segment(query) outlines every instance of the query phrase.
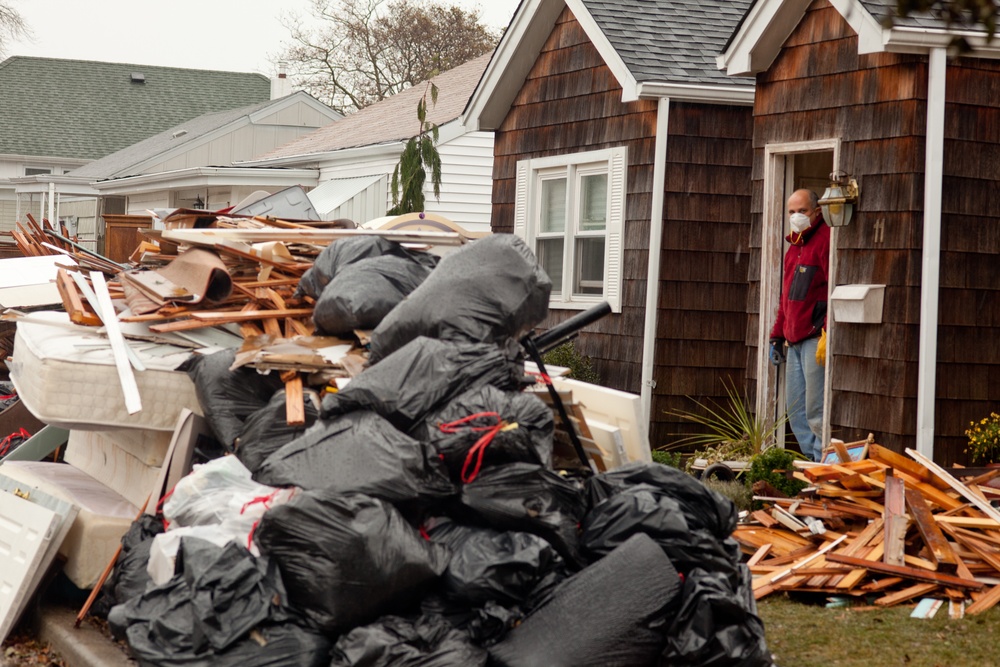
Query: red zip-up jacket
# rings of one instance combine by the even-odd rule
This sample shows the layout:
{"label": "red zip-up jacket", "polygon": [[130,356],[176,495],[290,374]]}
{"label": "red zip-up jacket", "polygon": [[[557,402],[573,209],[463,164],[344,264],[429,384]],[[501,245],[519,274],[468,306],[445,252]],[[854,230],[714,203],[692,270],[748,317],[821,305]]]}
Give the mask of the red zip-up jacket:
{"label": "red zip-up jacket", "polygon": [[821,213],[817,213],[808,229],[800,234],[792,232],[785,239],[791,244],[784,257],[784,270],[781,298],[775,322],[770,336],[771,340],[784,339],[791,345],[819,335],[826,324],[829,262],[830,230]]}

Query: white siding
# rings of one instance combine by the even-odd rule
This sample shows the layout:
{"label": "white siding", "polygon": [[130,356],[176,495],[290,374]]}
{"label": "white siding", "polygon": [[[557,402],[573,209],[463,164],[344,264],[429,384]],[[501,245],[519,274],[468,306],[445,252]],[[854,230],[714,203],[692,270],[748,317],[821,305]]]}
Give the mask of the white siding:
{"label": "white siding", "polygon": [[127,205],[127,214],[132,215],[142,215],[146,214],[147,209],[162,208],[166,208],[170,207],[170,193],[167,190],[155,192],[129,195]]}
{"label": "white siding", "polygon": [[[425,191],[426,211],[444,216],[471,231],[490,231],[493,157],[493,134],[488,132],[477,132],[465,134],[437,147],[442,160],[442,177],[440,202],[434,198],[432,184],[428,183]],[[391,176],[399,158],[398,154],[389,156],[381,155],[365,158],[356,158],[349,162],[332,162],[320,165],[320,183],[332,179],[382,174],[386,176],[385,199],[385,209],[371,217],[377,217],[392,207]],[[349,215],[342,215],[362,224],[366,219]]]}
{"label": "white siding", "polygon": [[435,200],[432,186],[428,183],[426,195],[426,206],[427,212],[441,215],[472,231],[490,231],[493,158],[493,132],[475,132],[466,134],[437,147],[442,160],[442,180],[440,201]]}

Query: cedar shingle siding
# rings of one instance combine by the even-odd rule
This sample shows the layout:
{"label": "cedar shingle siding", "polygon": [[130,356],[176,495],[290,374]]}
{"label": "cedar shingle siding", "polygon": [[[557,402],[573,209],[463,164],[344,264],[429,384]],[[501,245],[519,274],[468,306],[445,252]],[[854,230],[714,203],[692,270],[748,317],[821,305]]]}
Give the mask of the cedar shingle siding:
{"label": "cedar shingle siding", "polygon": [[[834,348],[831,421],[834,437],[855,441],[873,431],[879,443],[898,451],[915,445],[922,250],[927,73],[926,57],[884,53],[859,56],[856,34],[827,0],[814,2],[768,71],[757,77],[754,132],[754,193],[762,192],[764,146],[770,143],[841,137],[841,165],[859,179],[862,197],[853,223],[838,233],[839,284],[886,284],[882,325],[838,323]],[[1000,317],[1000,210],[995,200],[997,169],[1000,164],[1000,100],[994,92],[1000,85],[1000,66],[990,61],[959,59],[948,64],[938,347],[935,458],[942,463],[966,462],[964,430],[969,420],[987,415],[1000,397],[1000,344],[996,343]],[[754,196],[748,344],[756,345],[761,202]],[[753,348],[746,368],[755,374]],[[884,238],[876,238],[877,225],[884,224]]]}
{"label": "cedar shingle siding", "polygon": [[[669,122],[659,311],[650,440],[653,447],[668,442],[669,435],[690,429],[665,413],[669,410],[694,408],[689,398],[724,400],[723,380],[730,379],[742,388],[746,355],[745,345],[750,197],[751,117],[749,108],[672,102]],[[518,160],[628,145],[627,199],[623,236],[623,313],[605,317],[575,341],[579,351],[592,357],[604,385],[639,394],[640,390],[650,216],[651,212],[657,104],[653,99],[622,103],[620,86],[568,8],[563,12],[495,137],[493,231],[513,231],[516,166]],[[545,326],[553,326],[577,311],[552,310]]]}

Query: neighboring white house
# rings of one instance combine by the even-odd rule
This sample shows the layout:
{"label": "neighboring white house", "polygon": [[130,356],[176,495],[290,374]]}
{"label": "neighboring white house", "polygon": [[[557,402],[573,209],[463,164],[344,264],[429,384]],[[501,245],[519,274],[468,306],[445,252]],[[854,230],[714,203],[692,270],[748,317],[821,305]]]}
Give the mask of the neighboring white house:
{"label": "neighboring white house", "polygon": [[[318,186],[309,194],[314,206],[322,219],[348,218],[360,223],[383,216],[392,205],[390,179],[406,141],[420,131],[417,115],[417,103],[427,90],[426,84],[420,84],[374,104],[253,160],[236,162],[235,166],[312,168],[318,171]],[[436,104],[428,106],[427,120],[440,126],[437,148],[442,160],[441,200],[435,199],[429,177],[426,186],[426,211],[451,219],[471,231],[490,231],[493,155],[493,132],[465,131],[459,118],[491,57],[484,55],[431,79],[439,91]]]}
{"label": "neighboring white house", "polygon": [[[246,160],[269,151],[341,118],[340,114],[302,91],[235,110],[204,114],[91,163],[57,179],[57,188],[79,192],[90,190],[98,197],[124,199],[123,213],[142,214],[148,209],[177,207],[219,209],[234,205],[254,191],[279,189],[293,185],[315,186],[316,170],[229,167],[235,161]],[[20,192],[47,186],[48,177],[27,177],[14,180]]]}
{"label": "neighboring white house", "polygon": [[[0,231],[10,229],[29,212],[49,218],[49,184],[36,180],[42,176],[57,185],[73,183],[62,179],[87,164],[187,120],[205,114],[267,101],[271,96],[271,83],[261,74],[185,69],[131,64],[14,56],[0,63],[0,184]],[[95,218],[94,191],[85,187],[75,194],[86,197],[73,202],[62,196],[60,215],[81,217],[92,231]],[[36,178],[35,185],[16,194],[12,180]],[[123,213],[116,200],[108,212]]]}

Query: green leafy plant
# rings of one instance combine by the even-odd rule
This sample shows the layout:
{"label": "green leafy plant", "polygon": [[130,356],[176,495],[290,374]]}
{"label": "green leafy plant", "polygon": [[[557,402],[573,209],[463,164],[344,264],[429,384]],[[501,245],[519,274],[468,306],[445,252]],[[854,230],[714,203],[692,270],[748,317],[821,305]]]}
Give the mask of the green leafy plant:
{"label": "green leafy plant", "polygon": [[427,121],[428,102],[427,98],[429,92],[432,106],[437,104],[438,88],[428,81],[424,94],[418,103],[417,112],[420,129],[419,133],[408,141],[401,154],[399,162],[394,169],[391,181],[391,188],[394,207],[387,213],[394,215],[411,212],[422,212],[425,206],[424,187],[429,169],[435,198],[440,199],[440,190],[442,178],[442,162],[436,146],[439,136],[438,125]]}
{"label": "green leafy plant", "polygon": [[653,450],[651,453],[653,461],[657,463],[680,469],[682,462],[682,455],[678,452],[670,452],[662,450]]}
{"label": "green leafy plant", "polygon": [[695,401],[700,411],[671,411],[667,413],[703,427],[700,432],[683,434],[681,438],[659,449],[670,450],[683,449],[694,449],[694,458],[706,458],[709,463],[726,460],[749,460],[776,444],[778,434],[787,420],[787,415],[782,415],[772,423],[758,415],[750,409],[747,399],[738,393],[734,383],[724,384],[728,396],[722,406],[713,401],[709,404]]}
{"label": "green leafy plant", "polygon": [[731,500],[739,511],[751,511],[753,508],[753,495],[750,487],[740,480],[731,480],[725,481],[712,478],[706,479],[702,478],[702,483],[708,488]]}
{"label": "green leafy plant", "polygon": [[972,454],[973,460],[991,462],[995,461],[998,453],[1000,453],[1000,415],[992,411],[989,416],[977,421],[970,422],[970,428],[964,432],[970,441],[965,451]]}
{"label": "green leafy plant", "polygon": [[805,482],[790,477],[779,471],[792,470],[794,460],[805,458],[790,450],[779,447],[770,447],[751,460],[751,465],[745,476],[747,485],[752,486],[754,482],[761,480],[765,481],[778,490],[790,497],[797,495],[799,491],[807,486]]}
{"label": "green leafy plant", "polygon": [[600,375],[593,369],[591,357],[581,354],[575,347],[572,340],[551,350],[543,355],[543,362],[547,365],[560,366],[569,368],[568,377],[584,382],[595,384],[600,384]]}

